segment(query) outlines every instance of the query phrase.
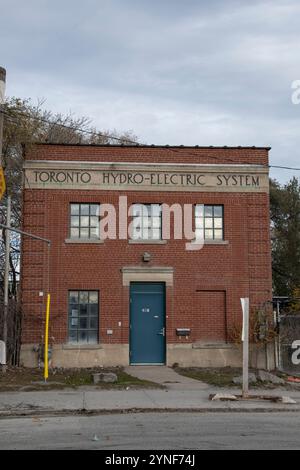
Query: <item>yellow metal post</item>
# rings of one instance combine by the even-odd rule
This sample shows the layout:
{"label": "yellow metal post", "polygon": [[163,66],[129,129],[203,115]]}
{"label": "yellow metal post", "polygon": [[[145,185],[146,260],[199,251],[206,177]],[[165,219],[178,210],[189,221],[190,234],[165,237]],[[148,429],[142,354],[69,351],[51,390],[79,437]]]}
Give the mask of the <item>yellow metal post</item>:
{"label": "yellow metal post", "polygon": [[50,294],[48,294],[47,297],[46,317],[45,332],[45,342],[44,361],[44,377],[45,381],[47,381],[48,375],[48,350],[49,330],[49,325],[50,305]]}
{"label": "yellow metal post", "polygon": [[[0,201],[6,190],[6,186],[4,172],[2,167],[0,165]],[[1,152],[0,154],[0,160],[1,158]],[[0,131],[1,133],[1,128]]]}

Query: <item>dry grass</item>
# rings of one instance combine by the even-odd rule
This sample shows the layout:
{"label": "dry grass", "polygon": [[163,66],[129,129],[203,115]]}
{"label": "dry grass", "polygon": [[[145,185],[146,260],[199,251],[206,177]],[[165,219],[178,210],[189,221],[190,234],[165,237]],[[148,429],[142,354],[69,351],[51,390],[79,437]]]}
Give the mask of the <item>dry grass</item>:
{"label": "dry grass", "polygon": [[[42,369],[35,368],[13,367],[9,367],[5,374],[0,371],[0,391],[24,391],[47,390],[70,388],[76,389],[81,386],[90,386],[99,389],[121,389],[129,387],[132,388],[160,388],[160,386],[152,382],[140,380],[125,373],[122,367],[108,368],[66,369],[57,369],[49,370],[49,378],[45,384]],[[118,381],[114,383],[103,383],[93,384],[92,374],[97,372],[112,372],[117,375]]]}
{"label": "dry grass", "polygon": [[[198,380],[202,381],[213,386],[228,388],[230,387],[237,388],[241,388],[241,385],[235,385],[232,378],[237,377],[242,375],[242,368],[233,368],[229,367],[219,368],[184,368],[176,367],[175,369],[177,373]],[[278,386],[271,383],[261,382],[257,381],[256,383],[251,384],[251,388],[264,389],[271,389],[278,388]],[[289,384],[285,384],[285,388],[289,388]],[[249,372],[255,372],[255,370],[249,370]],[[277,374],[280,376],[283,374]]]}

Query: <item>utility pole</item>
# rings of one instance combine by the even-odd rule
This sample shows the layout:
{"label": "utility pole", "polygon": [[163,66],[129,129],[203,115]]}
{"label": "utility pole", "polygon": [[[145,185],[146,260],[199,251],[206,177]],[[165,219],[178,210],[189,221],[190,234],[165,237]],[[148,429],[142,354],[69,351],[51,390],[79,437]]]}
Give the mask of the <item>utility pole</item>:
{"label": "utility pole", "polygon": [[[6,79],[6,70],[0,66],[0,107],[4,102],[5,91]],[[0,146],[1,144],[0,151],[1,149],[0,156],[0,160],[2,156],[2,138],[3,120],[3,116],[1,112],[0,117]]]}
{"label": "utility pole", "polygon": [[[4,283],[4,308],[3,331],[3,339],[5,346],[6,351],[5,358],[5,363],[3,366],[3,372],[6,372],[7,366],[7,323],[8,313],[9,291],[9,274],[10,252],[10,230],[6,230],[5,245],[5,260]],[[11,227],[11,197],[7,195],[7,204],[6,223],[7,227]]]}
{"label": "utility pole", "polygon": [[0,67],[0,201],[5,191],[6,187],[5,186],[5,179],[3,170],[2,165],[2,150],[3,130],[3,117],[2,106],[4,103],[5,90],[6,76],[6,72],[4,68]]}
{"label": "utility pole", "polygon": [[[5,93],[6,77],[6,71],[4,68],[0,67],[0,108],[1,108],[2,104],[3,106]],[[3,129],[3,114],[0,109],[0,162],[0,166],[2,166],[2,149]]]}
{"label": "utility pole", "polygon": [[[3,372],[6,372],[7,340],[7,324],[8,302],[8,288],[9,266],[9,255],[10,233],[8,229],[6,232],[5,259],[4,288],[4,308],[3,339],[5,351],[4,352],[4,359]],[[0,66],[0,167],[2,167],[2,152],[3,130],[3,113],[1,108],[4,103],[5,90],[6,80],[6,70]],[[8,197],[7,204],[7,218],[6,222],[10,227],[10,218],[11,204],[10,197]]]}

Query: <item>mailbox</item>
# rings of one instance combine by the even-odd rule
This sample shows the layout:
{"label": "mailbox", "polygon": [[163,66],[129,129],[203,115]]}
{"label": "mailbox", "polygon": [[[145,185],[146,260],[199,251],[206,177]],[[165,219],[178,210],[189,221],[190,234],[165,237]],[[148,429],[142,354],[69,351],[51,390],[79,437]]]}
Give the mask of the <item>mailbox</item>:
{"label": "mailbox", "polygon": [[179,336],[190,336],[191,331],[190,328],[176,328],[176,335]]}

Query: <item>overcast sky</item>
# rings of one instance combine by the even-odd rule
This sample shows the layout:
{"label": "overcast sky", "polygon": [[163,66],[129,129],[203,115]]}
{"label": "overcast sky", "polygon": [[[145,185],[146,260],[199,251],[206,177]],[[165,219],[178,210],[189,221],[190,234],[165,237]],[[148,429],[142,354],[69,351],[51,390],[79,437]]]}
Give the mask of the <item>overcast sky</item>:
{"label": "overcast sky", "polygon": [[[200,145],[241,145],[272,146],[271,161],[274,165],[300,166],[300,105],[292,104],[292,82],[300,78],[300,0],[209,0],[0,0],[0,64],[7,69],[7,96],[45,98],[47,108],[53,111],[89,116],[98,129],[132,130],[144,143]],[[300,172],[273,170],[271,174],[283,182],[294,174],[300,177]]]}

